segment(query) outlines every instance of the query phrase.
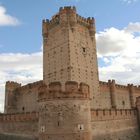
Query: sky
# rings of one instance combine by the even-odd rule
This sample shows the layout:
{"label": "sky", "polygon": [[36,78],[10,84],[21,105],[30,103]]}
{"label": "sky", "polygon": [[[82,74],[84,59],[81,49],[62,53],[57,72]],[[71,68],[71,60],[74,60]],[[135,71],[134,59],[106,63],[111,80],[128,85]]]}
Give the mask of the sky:
{"label": "sky", "polygon": [[115,79],[117,83],[122,84],[135,83],[133,84],[140,85],[140,18],[140,0],[0,0],[0,111],[3,111],[4,101],[4,93],[5,91],[4,86],[6,81],[16,81],[24,84],[42,79],[42,35],[41,31],[42,19],[50,19],[53,15],[57,13],[60,7],[67,6],[76,6],[78,14],[84,17],[94,17],[96,20],[96,38],[98,59],[99,71],[99,76],[100,80],[106,81],[109,79]]}

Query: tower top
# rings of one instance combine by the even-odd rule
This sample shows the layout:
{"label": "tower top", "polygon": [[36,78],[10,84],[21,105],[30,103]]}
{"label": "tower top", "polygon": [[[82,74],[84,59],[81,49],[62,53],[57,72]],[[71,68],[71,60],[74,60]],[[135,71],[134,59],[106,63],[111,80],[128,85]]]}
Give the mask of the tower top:
{"label": "tower top", "polygon": [[74,6],[64,6],[66,7],[61,7],[59,8],[59,12],[66,10],[70,10],[74,12],[76,12],[76,7]]}
{"label": "tower top", "polygon": [[50,29],[56,26],[57,25],[63,25],[63,26],[68,24],[72,26],[73,26],[78,23],[79,24],[80,24],[89,28],[94,27],[95,30],[95,21],[94,17],[91,17],[85,18],[77,14],[76,9],[76,7],[74,6],[66,6],[64,7],[60,7],[59,12],[53,16],[52,17],[49,21],[49,19],[43,19],[42,24],[43,22],[43,32],[46,32],[48,28],[49,29]]}

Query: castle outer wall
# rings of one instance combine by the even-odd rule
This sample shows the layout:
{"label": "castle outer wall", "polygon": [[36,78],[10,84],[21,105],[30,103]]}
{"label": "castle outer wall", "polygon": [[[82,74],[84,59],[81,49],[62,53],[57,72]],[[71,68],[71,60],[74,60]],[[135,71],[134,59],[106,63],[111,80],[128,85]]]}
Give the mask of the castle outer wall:
{"label": "castle outer wall", "polygon": [[[136,98],[140,96],[140,87],[138,86],[134,86],[130,84],[127,85],[127,86],[116,84],[114,80],[109,80],[108,82],[104,82],[100,81],[99,83],[100,87],[100,93],[102,98],[101,99],[100,104],[105,107],[103,108],[98,108],[101,109],[132,109],[136,107]],[[44,81],[37,81],[39,82],[32,83],[22,86],[19,83],[20,87],[19,86],[12,91],[7,90],[10,89],[8,88],[13,89],[10,87],[17,85],[17,83],[11,82],[7,82],[6,87],[6,99],[8,103],[6,107],[5,105],[5,113],[15,113],[34,112],[38,112],[38,101],[37,103],[38,97],[38,89],[43,82]]]}
{"label": "castle outer wall", "polygon": [[[132,109],[130,110],[91,110],[91,115],[92,139],[95,140],[116,140],[120,139],[125,140],[139,140],[139,128],[137,118],[137,111],[136,109]],[[39,121],[39,117],[38,113],[33,112],[35,113],[14,114],[0,115],[0,137],[4,138],[2,140],[11,140],[12,137],[16,140],[15,138],[18,138],[18,140],[22,139],[23,140],[34,140],[38,139],[38,131],[41,131],[39,127],[38,126]],[[77,129],[81,129],[80,128],[77,124]],[[42,127],[42,132],[44,128],[45,127]],[[50,119],[49,117],[45,119]],[[73,114],[74,113],[70,114],[73,115]],[[83,123],[84,122],[80,123],[83,124]],[[45,123],[42,124],[45,125]],[[58,123],[55,124],[58,125]],[[59,124],[62,125],[62,123]],[[77,112],[78,114],[78,109]],[[56,122],[55,120],[54,123]],[[10,135],[9,139],[8,138]]]}
{"label": "castle outer wall", "polygon": [[7,114],[0,114],[0,140],[37,140],[38,138],[38,112],[34,112],[30,113],[25,113]]}
{"label": "castle outer wall", "polygon": [[101,102],[103,106],[104,104],[104,109],[108,108],[108,109],[112,108],[117,109],[131,109],[136,107],[136,98],[140,96],[140,86],[135,86],[132,84],[130,84],[126,85],[128,86],[122,85],[115,83],[115,80],[108,80],[108,82],[104,82],[100,81],[100,92],[102,99],[101,97]]}
{"label": "castle outer wall", "polygon": [[[139,87],[134,86],[129,84],[128,86],[120,85],[116,84],[114,80],[109,80],[108,82],[104,82],[100,81],[100,93],[102,96],[102,102],[104,105],[104,109],[101,109],[91,110],[91,122],[92,134],[93,140],[104,140],[104,139],[108,140],[110,139],[115,140],[115,138],[119,138],[125,140],[139,140],[139,122],[137,118],[139,115],[136,109],[136,104],[135,102],[132,108],[132,100],[131,102],[132,98],[134,103],[139,95],[140,95],[140,92]],[[5,115],[1,115],[0,122],[1,129],[0,130],[1,133],[16,133],[20,134],[20,133],[24,134],[24,133],[29,135],[39,134],[36,132],[40,131],[41,128],[38,127],[38,115],[36,115],[36,118],[33,122],[32,117],[33,117],[32,112],[39,112],[39,108],[38,104],[39,94],[38,88],[43,84],[43,81],[40,81],[33,83],[24,86],[16,87],[18,88],[13,91],[13,96],[10,92],[10,95],[15,98],[18,94],[18,102],[14,103],[16,109],[14,113],[14,111],[10,112],[12,110],[8,110],[4,111],[10,114]],[[33,109],[29,104],[21,102],[24,100],[25,102],[27,98],[32,103],[34,103]],[[51,104],[55,106],[57,105],[53,102],[49,104]],[[52,87],[53,91],[56,87]],[[29,133],[28,133],[24,130],[28,130]],[[12,82],[8,82],[9,85],[9,83],[14,84]],[[44,101],[44,108],[46,104]],[[77,100],[75,104],[78,104]],[[50,119],[47,116],[46,119]],[[59,89],[57,85],[57,90]],[[29,94],[33,96],[31,96],[27,95]],[[9,115],[12,113],[13,113],[13,115]],[[59,107],[62,104],[60,103]],[[36,107],[35,109],[34,107],[35,105]],[[23,108],[24,106],[24,110],[23,112]],[[29,126],[33,126],[32,128]],[[64,102],[61,103],[64,104]],[[47,107],[49,107],[48,104]],[[16,90],[19,89],[21,90]],[[132,93],[133,90],[133,95]],[[55,99],[54,102],[56,101]],[[138,102],[137,105],[138,107]],[[13,107],[8,107],[11,108]],[[21,114],[16,114],[19,113]],[[78,129],[78,124],[77,127]],[[33,129],[36,128],[35,130]]]}
{"label": "castle outer wall", "polygon": [[91,122],[92,126],[92,136],[93,140],[139,140],[140,136],[139,125],[137,118],[138,114],[137,115],[137,110],[133,109],[135,110],[95,110],[91,111],[92,118]]}
{"label": "castle outer wall", "polygon": [[22,86],[20,86],[22,85],[15,82],[8,82],[10,81],[6,82],[5,91],[5,108],[4,112],[9,114],[12,113],[17,113],[34,112],[38,112],[38,101],[37,103],[38,97],[38,88],[39,88],[41,84],[42,86],[43,81],[40,81],[32,83]]}

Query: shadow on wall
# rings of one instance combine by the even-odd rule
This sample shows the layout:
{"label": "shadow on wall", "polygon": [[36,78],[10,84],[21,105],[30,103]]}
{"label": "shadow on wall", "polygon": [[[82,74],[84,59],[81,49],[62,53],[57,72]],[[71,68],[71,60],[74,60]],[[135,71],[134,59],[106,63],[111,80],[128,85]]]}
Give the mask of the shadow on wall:
{"label": "shadow on wall", "polygon": [[14,134],[16,135],[12,134],[0,134],[0,140],[38,140],[38,138],[33,136],[26,136],[22,135],[24,136],[18,135]]}

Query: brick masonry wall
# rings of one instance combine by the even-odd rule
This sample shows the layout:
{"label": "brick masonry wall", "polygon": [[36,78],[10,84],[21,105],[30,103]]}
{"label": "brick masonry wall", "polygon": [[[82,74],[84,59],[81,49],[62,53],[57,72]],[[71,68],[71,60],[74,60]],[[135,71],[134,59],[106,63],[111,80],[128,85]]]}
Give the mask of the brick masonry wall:
{"label": "brick masonry wall", "polygon": [[38,133],[38,113],[34,113],[36,112],[32,113],[20,114],[1,114],[0,117],[0,134],[4,134],[7,133],[12,134],[10,133],[17,135],[33,136],[37,137]]}
{"label": "brick masonry wall", "polygon": [[139,140],[140,137],[139,132],[139,128],[137,118],[137,111],[135,110],[93,110],[91,111],[92,121],[92,132],[93,140]]}
{"label": "brick masonry wall", "polygon": [[123,85],[116,84],[114,80],[108,80],[108,82],[104,82],[100,81],[100,87],[101,101],[103,105],[102,110],[103,108],[105,109],[109,109],[113,108],[118,109],[130,109],[136,107],[136,98],[140,96],[140,88],[139,86],[135,86],[128,84],[127,86]]}
{"label": "brick masonry wall", "polygon": [[[95,140],[120,140],[118,139],[127,140],[139,140],[139,131],[137,117],[137,112],[134,108],[133,110],[91,110],[91,114],[92,134],[92,139]],[[1,114],[0,117],[0,138],[2,138],[2,140],[21,140],[36,140],[38,137],[38,113],[33,112],[35,113],[17,114],[6,114],[8,115]]]}
{"label": "brick masonry wall", "polygon": [[[102,107],[99,109],[110,109],[114,107],[113,105],[115,104],[116,105],[116,109],[130,109],[137,106],[136,105],[135,103],[137,97],[140,96],[140,88],[132,85],[132,90],[130,90],[130,86],[128,85],[126,86],[122,85],[114,84],[115,89],[114,92],[115,96],[113,95],[110,82],[104,82],[100,81],[100,92],[101,96],[100,100],[100,104],[102,104]],[[43,83],[43,81],[40,81],[33,83],[22,86],[16,89],[16,92],[11,93],[16,95],[16,99],[14,104],[16,105],[14,110],[5,111],[5,112],[10,113],[18,113],[29,112],[38,111],[38,102],[37,104],[38,96],[38,90],[39,86]],[[10,102],[10,99],[7,98],[6,102]]]}
{"label": "brick masonry wall", "polygon": [[17,92],[19,93],[16,94],[17,100],[17,105],[16,103],[17,111],[16,109],[17,113],[19,112],[23,113],[24,112],[29,112],[38,111],[38,102],[37,104],[38,96],[38,89],[42,83],[44,81],[39,81],[37,82],[23,86],[20,88],[19,89]]}
{"label": "brick masonry wall", "polygon": [[[10,84],[6,85],[6,96],[5,105],[6,103],[5,109],[5,113],[21,113],[38,111],[38,102],[37,104],[38,96],[38,89],[43,82],[44,81],[38,81],[36,82],[27,84],[27,85],[22,86],[18,87],[11,92],[9,92],[11,88],[11,85],[13,88],[13,83],[15,82],[8,83]],[[11,96],[13,97],[11,101]],[[8,101],[8,105],[7,103]],[[11,84],[12,83],[12,86]]]}

